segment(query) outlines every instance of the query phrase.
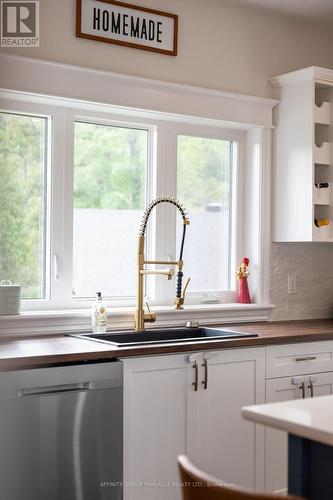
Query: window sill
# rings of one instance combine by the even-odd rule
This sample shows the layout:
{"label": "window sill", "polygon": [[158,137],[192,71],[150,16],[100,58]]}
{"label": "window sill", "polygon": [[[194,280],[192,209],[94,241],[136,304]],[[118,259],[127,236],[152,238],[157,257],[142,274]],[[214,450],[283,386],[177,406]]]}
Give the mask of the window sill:
{"label": "window sill", "polygon": [[[153,327],[179,326],[183,325],[188,321],[194,320],[204,325],[223,323],[234,323],[264,321],[268,320],[270,311],[274,305],[243,304],[231,303],[232,304],[188,305],[184,310],[176,311],[169,306],[153,308],[157,316],[157,320]],[[15,336],[52,335],[90,330],[91,322],[90,318],[91,312],[89,308],[79,310],[58,310],[34,312],[23,312],[17,315],[0,316],[0,337]],[[108,330],[132,328],[133,322],[134,308],[112,308],[108,316]]]}

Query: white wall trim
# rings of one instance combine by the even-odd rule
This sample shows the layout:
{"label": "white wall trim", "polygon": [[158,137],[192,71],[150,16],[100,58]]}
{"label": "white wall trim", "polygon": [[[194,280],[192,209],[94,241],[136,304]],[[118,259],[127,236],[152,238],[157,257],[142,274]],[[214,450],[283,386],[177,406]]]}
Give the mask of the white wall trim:
{"label": "white wall trim", "polygon": [[131,76],[91,69],[79,66],[68,65],[25,57],[0,54],[0,65],[2,70],[0,74],[0,89],[50,96],[82,100],[90,102],[107,104],[128,108],[137,109],[219,120],[229,123],[239,124],[251,127],[255,126],[272,127],[272,109],[279,102],[275,100],[174,83]]}
{"label": "white wall trim", "polygon": [[[33,312],[25,312],[19,315],[0,316],[0,337],[9,337],[40,335],[57,335],[63,333],[91,331],[91,309],[80,310],[68,310]],[[177,311],[168,307],[160,307],[152,308],[157,316],[157,321],[153,328],[185,325],[187,321],[198,321],[200,325],[267,321],[271,310],[274,306],[268,304],[264,305],[252,304],[218,304],[208,306],[188,306],[183,310]],[[134,309],[119,309],[111,309],[108,318],[108,330],[125,329],[133,329]]]}
{"label": "white wall trim", "polygon": [[272,239],[271,234],[271,219],[272,207],[271,202],[272,180],[272,131],[268,129],[261,129],[260,134],[261,149],[260,168],[260,204],[259,208],[260,226],[259,247],[258,251],[261,271],[259,277],[259,285],[260,293],[257,300],[261,303],[265,303],[269,301],[270,275],[270,246]]}
{"label": "white wall trim", "polygon": [[269,129],[258,128],[248,132],[246,139],[245,185],[244,198],[244,255],[250,258],[250,275],[249,279],[251,296],[256,303],[264,304],[269,302],[269,280],[270,258],[271,228],[271,201],[270,197],[271,191],[271,141],[272,131]]}
{"label": "white wall trim", "polygon": [[279,102],[273,99],[266,98],[217,90],[204,87],[200,87],[159,80],[127,75],[119,73],[93,69],[86,67],[48,61],[40,59],[19,56],[15,56],[7,54],[0,54],[0,59],[17,61],[34,63],[48,68],[52,67],[56,67],[60,70],[67,70],[78,71],[89,75],[93,73],[101,76],[105,76],[114,80],[118,80],[122,83],[132,84],[136,87],[139,86],[153,89],[158,87],[163,88],[169,91],[171,89],[181,92],[189,92],[210,95],[215,95],[221,97],[226,97],[230,99],[245,100],[243,101],[253,102],[267,106],[274,106]]}

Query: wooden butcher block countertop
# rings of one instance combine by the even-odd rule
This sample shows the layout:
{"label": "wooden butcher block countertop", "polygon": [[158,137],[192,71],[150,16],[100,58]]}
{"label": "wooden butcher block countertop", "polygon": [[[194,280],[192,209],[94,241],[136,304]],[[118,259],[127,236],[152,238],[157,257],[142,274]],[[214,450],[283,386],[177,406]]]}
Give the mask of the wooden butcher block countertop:
{"label": "wooden butcher block countertop", "polygon": [[326,340],[333,340],[333,319],[324,319],[322,320],[315,320],[230,324],[223,325],[226,329],[258,334],[258,337],[218,340],[211,340],[196,342],[179,342],[154,345],[143,345],[132,347],[119,347],[64,335],[8,338],[0,339],[0,371],[6,370],[25,369],[58,365],[72,363],[99,361],[107,361],[112,359],[133,356],[139,356],[178,353],[218,349],[257,346]]}

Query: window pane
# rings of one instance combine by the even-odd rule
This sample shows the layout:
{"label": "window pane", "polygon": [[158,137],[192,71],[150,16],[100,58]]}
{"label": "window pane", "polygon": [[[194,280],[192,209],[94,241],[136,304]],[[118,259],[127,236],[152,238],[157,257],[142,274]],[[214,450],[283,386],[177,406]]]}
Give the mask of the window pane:
{"label": "window pane", "polygon": [[45,207],[47,154],[46,156],[47,118],[0,113],[0,280],[7,279],[22,285],[22,298],[45,298]]}
{"label": "window pane", "polygon": [[[184,271],[191,276],[191,291],[211,291],[228,290],[230,286],[231,204],[231,179],[232,143],[227,141],[180,135],[177,144],[177,196],[190,213],[190,225],[187,232],[184,254]],[[177,237],[178,245],[181,236],[179,233]],[[180,234],[181,229],[177,224],[177,230]]]}
{"label": "window pane", "polygon": [[136,281],[136,256],[138,229],[144,206],[147,164],[147,142],[148,132],[144,130],[76,122],[75,128],[74,210],[73,293],[75,297],[93,297],[96,291],[101,291],[105,296],[118,297],[129,297],[135,295]]}

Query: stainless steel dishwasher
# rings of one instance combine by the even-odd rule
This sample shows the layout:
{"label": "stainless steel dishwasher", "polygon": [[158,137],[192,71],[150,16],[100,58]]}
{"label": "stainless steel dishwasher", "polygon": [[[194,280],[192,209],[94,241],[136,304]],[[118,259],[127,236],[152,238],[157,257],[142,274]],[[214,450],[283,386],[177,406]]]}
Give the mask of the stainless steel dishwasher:
{"label": "stainless steel dishwasher", "polygon": [[122,415],[123,401],[122,378],[122,362],[117,361],[108,363],[86,364],[0,373],[0,500],[122,500]]}

